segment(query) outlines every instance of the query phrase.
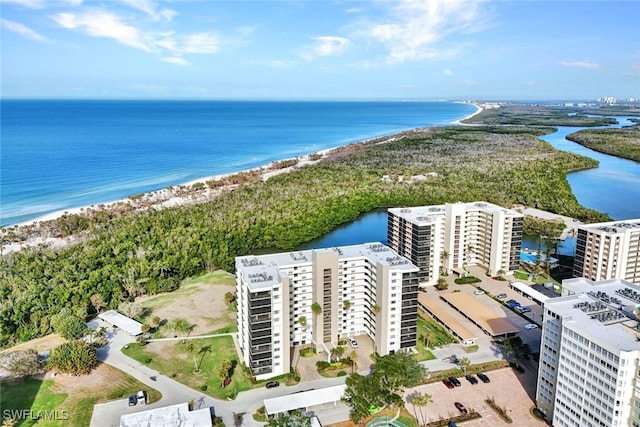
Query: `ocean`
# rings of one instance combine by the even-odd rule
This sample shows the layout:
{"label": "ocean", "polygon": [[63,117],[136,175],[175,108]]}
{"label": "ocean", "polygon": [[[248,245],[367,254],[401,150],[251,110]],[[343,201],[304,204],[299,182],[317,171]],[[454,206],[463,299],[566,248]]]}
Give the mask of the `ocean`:
{"label": "ocean", "polygon": [[450,124],[474,112],[477,107],[467,104],[447,102],[339,101],[178,101],[90,100],[5,100],[0,100],[0,166],[0,225],[4,227],[34,220],[50,213],[115,201],[137,194],[154,191],[202,178],[253,168],[279,160],[419,127]]}

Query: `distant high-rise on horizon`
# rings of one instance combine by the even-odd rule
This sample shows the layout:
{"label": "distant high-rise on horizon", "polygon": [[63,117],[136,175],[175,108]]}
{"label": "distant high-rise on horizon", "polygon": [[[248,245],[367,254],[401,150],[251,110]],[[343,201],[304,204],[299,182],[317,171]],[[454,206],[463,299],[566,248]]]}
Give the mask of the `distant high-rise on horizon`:
{"label": "distant high-rise on horizon", "polygon": [[465,270],[468,266],[479,265],[486,269],[490,275],[506,274],[519,268],[519,263],[522,240],[523,214],[516,211],[485,202],[470,202],[428,206],[388,209],[387,241],[389,245],[401,255],[405,256],[421,269],[419,275],[422,284],[432,285],[436,284],[442,270]]}
{"label": "distant high-rise on horizon", "polygon": [[576,241],[576,252],[573,269],[573,276],[587,278],[593,280],[604,280],[618,278],[640,285],[640,219],[626,220],[582,225],[578,226]]}
{"label": "distant high-rise on horizon", "polygon": [[300,345],[312,345],[329,355],[340,339],[352,336],[366,335],[372,340],[373,352],[385,354],[408,350],[416,346],[417,322],[418,268],[409,261],[381,243],[370,243],[360,245],[253,256],[236,257],[238,342],[243,354],[244,361],[257,379],[264,379],[289,373],[291,348]]}

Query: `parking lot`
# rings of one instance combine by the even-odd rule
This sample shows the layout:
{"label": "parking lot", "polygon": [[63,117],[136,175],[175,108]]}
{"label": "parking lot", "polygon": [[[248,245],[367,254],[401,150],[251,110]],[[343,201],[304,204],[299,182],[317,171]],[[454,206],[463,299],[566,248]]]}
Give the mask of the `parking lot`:
{"label": "parking lot", "polygon": [[480,381],[474,385],[470,384],[464,377],[460,378],[461,386],[450,390],[441,382],[425,385],[409,390],[405,397],[407,409],[415,415],[416,408],[410,403],[412,396],[416,393],[426,393],[432,396],[432,403],[428,404],[424,410],[427,422],[435,421],[441,418],[447,419],[461,414],[453,403],[460,402],[469,410],[476,410],[482,418],[464,422],[464,426],[487,427],[509,425],[503,420],[484,401],[488,398],[493,398],[497,405],[504,408],[513,421],[513,425],[528,426],[545,426],[546,423],[533,417],[530,412],[534,404],[533,395],[535,391],[536,373],[532,366],[523,374],[517,373],[509,367],[485,373],[490,379],[491,383],[484,383]]}

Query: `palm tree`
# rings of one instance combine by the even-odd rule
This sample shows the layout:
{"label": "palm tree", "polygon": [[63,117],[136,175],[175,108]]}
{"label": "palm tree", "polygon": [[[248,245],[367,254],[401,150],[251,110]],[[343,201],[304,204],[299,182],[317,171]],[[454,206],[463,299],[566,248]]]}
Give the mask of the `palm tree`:
{"label": "palm tree", "polygon": [[[318,321],[317,316],[322,313],[322,309],[321,305],[317,302],[313,302],[311,306],[311,309],[314,315],[314,329],[316,329],[318,324]],[[316,336],[312,337],[312,342],[314,346],[314,353],[315,351],[315,340]]]}
{"label": "palm tree", "polygon": [[467,369],[471,364],[470,358],[464,357],[462,358],[461,358],[459,362],[462,369],[465,374]]}
{"label": "palm tree", "polygon": [[355,366],[357,363],[357,361],[359,357],[356,351],[357,350],[352,350],[347,357],[350,361],[352,365],[352,374],[354,371]]}
{"label": "palm tree", "polygon": [[350,309],[351,305],[351,301],[347,300],[346,300],[344,301],[343,302],[343,308],[346,312],[347,311]]}
{"label": "palm tree", "polygon": [[441,265],[441,274],[446,276],[447,275],[448,267],[449,252],[445,250],[443,250],[440,255]]}
{"label": "palm tree", "polygon": [[194,368],[195,372],[199,372],[199,367],[197,361],[196,355],[196,351],[197,347],[193,340],[190,340],[186,343],[185,348],[188,352],[192,354],[194,363]]}
{"label": "palm tree", "polygon": [[346,351],[346,347],[342,346],[338,346],[331,349],[331,359],[333,360],[335,359],[336,361],[341,359],[345,352]]}
{"label": "palm tree", "polygon": [[419,394],[416,396],[414,396],[411,403],[412,403],[414,407],[414,411],[416,412],[416,418],[418,418],[416,407],[420,407],[420,413],[421,425],[426,424],[426,417],[424,413],[422,408],[426,407],[430,403],[432,403],[432,396],[428,394]]}

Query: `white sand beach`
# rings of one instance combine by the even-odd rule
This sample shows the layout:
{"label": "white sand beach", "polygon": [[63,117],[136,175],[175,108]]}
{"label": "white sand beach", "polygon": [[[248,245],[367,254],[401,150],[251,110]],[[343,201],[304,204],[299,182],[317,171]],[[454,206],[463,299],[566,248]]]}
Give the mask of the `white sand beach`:
{"label": "white sand beach", "polygon": [[[46,224],[67,215],[86,215],[96,211],[107,211],[124,207],[128,210],[162,209],[177,206],[191,205],[212,200],[226,190],[233,189],[237,185],[227,184],[212,188],[205,183],[212,181],[222,181],[233,176],[248,173],[258,173],[263,182],[276,175],[290,172],[298,168],[318,162],[336,151],[352,146],[370,143],[383,144],[402,138],[397,134],[378,137],[341,146],[326,149],[301,156],[280,160],[255,168],[200,178],[182,184],[133,197],[92,205],[61,210],[44,215],[33,220],[24,222],[11,226],[4,227],[2,232],[5,236],[9,231],[26,236],[19,242],[7,242],[1,246],[0,254],[8,254],[25,248],[45,245],[54,248],[60,248],[83,239],[77,236],[62,238],[49,235]],[[469,118],[479,113],[483,109],[479,105],[473,104],[478,110],[461,120]],[[295,160],[295,165],[281,168],[280,163]],[[199,189],[194,188],[194,184],[203,184]],[[422,128],[417,128],[406,132],[411,132]],[[462,124],[459,119],[455,124]]]}

